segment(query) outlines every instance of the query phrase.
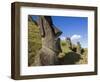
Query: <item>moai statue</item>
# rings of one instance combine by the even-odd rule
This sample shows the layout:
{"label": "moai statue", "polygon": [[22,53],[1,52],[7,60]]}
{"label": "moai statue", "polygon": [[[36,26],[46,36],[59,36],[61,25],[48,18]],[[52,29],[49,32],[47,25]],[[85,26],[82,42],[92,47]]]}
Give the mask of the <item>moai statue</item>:
{"label": "moai statue", "polygon": [[71,40],[68,36],[66,39],[66,44],[69,49],[72,49],[72,45]]}
{"label": "moai statue", "polygon": [[80,54],[81,54],[81,46],[80,42],[77,42],[77,53]]}
{"label": "moai statue", "polygon": [[62,33],[60,30],[53,25],[52,20],[50,16],[39,16],[39,24],[38,25],[40,29],[40,33],[42,38],[42,47],[37,55],[35,59],[35,65],[39,66],[39,65],[43,66],[48,65],[53,65],[58,64],[58,54],[62,51],[60,45],[60,38],[58,38]]}

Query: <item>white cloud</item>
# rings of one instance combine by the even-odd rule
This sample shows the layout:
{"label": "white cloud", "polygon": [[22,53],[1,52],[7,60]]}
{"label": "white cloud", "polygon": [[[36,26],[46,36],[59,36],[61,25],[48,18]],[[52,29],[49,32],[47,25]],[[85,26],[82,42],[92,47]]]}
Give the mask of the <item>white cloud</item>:
{"label": "white cloud", "polygon": [[[70,37],[70,38],[72,42],[72,43],[77,44],[78,40],[80,43],[81,35],[75,34]],[[64,36],[60,36],[61,41],[62,40],[66,40],[66,37]]]}
{"label": "white cloud", "polygon": [[82,37],[80,35],[74,34],[76,35],[72,35],[71,40],[78,40]]}
{"label": "white cloud", "polygon": [[67,38],[65,36],[61,36],[60,38],[61,40],[65,40]]}
{"label": "white cloud", "polygon": [[82,35],[73,34],[75,35],[72,35],[71,39],[72,43],[76,44],[79,40],[80,42],[81,36]]}

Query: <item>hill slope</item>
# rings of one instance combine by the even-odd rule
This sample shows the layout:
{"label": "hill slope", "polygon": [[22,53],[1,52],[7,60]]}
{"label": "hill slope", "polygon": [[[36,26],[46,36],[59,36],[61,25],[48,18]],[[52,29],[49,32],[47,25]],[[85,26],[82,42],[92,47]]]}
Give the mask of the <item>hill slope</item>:
{"label": "hill slope", "polygon": [[28,66],[32,66],[32,65],[34,62],[34,58],[35,56],[41,48],[42,47],[41,38],[39,31],[39,29],[37,25],[32,21],[28,21]]}

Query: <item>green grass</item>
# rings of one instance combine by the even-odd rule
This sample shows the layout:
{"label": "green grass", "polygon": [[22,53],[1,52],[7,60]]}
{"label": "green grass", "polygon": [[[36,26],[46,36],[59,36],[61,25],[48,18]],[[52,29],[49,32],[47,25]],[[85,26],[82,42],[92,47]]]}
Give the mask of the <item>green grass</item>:
{"label": "green grass", "polygon": [[70,49],[69,49],[66,41],[65,40],[61,40],[61,48],[63,53],[66,53],[70,51]]}
{"label": "green grass", "polygon": [[[67,42],[64,40],[63,41],[62,39],[61,44],[62,53],[59,54],[59,58],[66,57],[66,55],[69,55],[66,53],[73,52],[71,49],[69,49],[68,45],[69,46]],[[88,59],[88,50],[89,49],[85,48],[83,53],[81,54],[80,55],[82,59],[81,59],[77,62],[74,64],[87,64],[88,63],[87,59],[88,61],[87,57]],[[73,47],[77,47],[78,46],[73,44],[72,43]]]}
{"label": "green grass", "polygon": [[28,66],[31,66],[34,62],[35,55],[36,55],[41,48],[42,47],[41,38],[38,26],[32,21],[28,21]]}
{"label": "green grass", "polygon": [[87,64],[88,62],[88,58],[87,60],[88,56],[88,49],[86,48],[85,47],[84,52],[85,53],[81,54],[81,58],[83,58],[78,62],[75,64]]}

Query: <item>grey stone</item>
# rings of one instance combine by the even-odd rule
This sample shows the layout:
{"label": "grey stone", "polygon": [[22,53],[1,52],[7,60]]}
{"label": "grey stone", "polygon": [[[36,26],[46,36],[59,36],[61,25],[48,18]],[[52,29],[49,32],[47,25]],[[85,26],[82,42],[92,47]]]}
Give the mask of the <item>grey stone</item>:
{"label": "grey stone", "polygon": [[62,50],[61,49],[60,42],[60,38],[58,38],[61,34],[62,33],[58,28],[54,26],[52,20],[50,16],[40,16],[39,19],[38,25],[40,29],[40,33],[42,38],[42,48],[36,56],[35,61],[35,65],[43,65],[41,66],[45,65],[43,66],[48,65],[53,65],[57,64],[58,59],[57,55],[58,57],[58,55]]}
{"label": "grey stone", "polygon": [[72,45],[71,40],[68,36],[66,39],[66,44],[69,49],[72,49]]}
{"label": "grey stone", "polygon": [[81,54],[81,46],[80,42],[77,42],[77,53],[80,54]]}

